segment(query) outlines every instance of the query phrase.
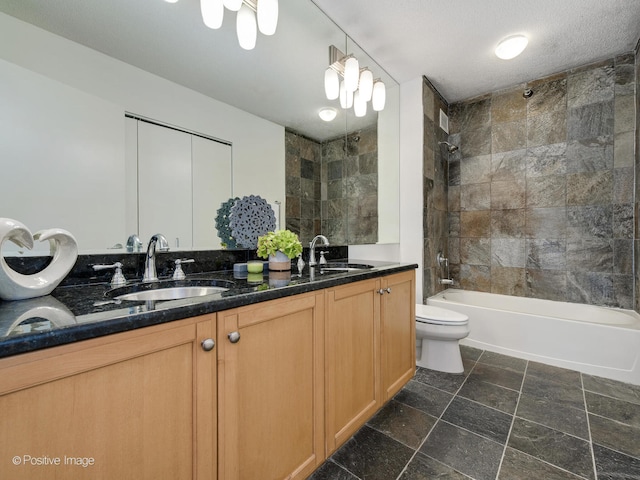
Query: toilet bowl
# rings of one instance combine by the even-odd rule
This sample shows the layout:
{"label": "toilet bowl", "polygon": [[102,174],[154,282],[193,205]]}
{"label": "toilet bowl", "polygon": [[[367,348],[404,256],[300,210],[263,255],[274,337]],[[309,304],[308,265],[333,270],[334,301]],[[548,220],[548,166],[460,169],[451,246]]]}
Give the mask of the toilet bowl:
{"label": "toilet bowl", "polygon": [[449,373],[463,373],[464,369],[459,344],[459,340],[469,335],[468,319],[466,315],[450,310],[429,305],[416,304],[416,364],[421,367]]}

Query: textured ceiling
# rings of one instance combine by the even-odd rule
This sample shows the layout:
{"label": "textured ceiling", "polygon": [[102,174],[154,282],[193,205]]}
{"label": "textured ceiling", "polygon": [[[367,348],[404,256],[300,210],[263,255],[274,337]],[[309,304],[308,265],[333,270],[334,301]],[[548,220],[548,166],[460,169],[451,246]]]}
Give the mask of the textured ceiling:
{"label": "textured ceiling", "polygon": [[[320,140],[357,128],[359,120],[339,112],[337,120],[328,125],[318,119],[317,111],[328,104],[322,86],[323,73],[328,63],[328,46],[332,44],[353,51],[391,86],[426,75],[450,103],[634,50],[640,34],[640,0],[312,0],[280,0],[280,19],[277,33],[272,37],[259,36],[255,51],[245,52],[238,47],[234,29],[234,20],[229,14],[221,30],[211,31],[202,25],[198,0],[181,0],[175,5],[158,0],[0,0],[0,11],[227,103]],[[511,61],[499,60],[492,52],[499,39],[515,33],[525,33],[531,41],[522,55]],[[335,24],[347,32],[357,45],[347,39]],[[370,55],[376,62],[358,50],[358,46]],[[318,7],[331,18],[323,16]]]}
{"label": "textured ceiling", "polygon": [[[640,0],[634,0],[387,0],[313,0],[324,11],[401,84],[425,74],[450,103],[604,59],[634,50],[640,36]],[[525,52],[515,59],[508,61],[498,59],[492,52],[501,38],[521,32],[529,37],[529,44]]]}

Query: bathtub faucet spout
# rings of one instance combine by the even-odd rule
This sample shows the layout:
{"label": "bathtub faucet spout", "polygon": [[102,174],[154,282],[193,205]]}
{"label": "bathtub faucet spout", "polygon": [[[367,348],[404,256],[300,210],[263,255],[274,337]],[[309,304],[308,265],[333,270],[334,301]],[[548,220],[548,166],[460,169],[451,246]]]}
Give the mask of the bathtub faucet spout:
{"label": "bathtub faucet spout", "polygon": [[454,283],[455,282],[451,279],[445,278],[439,278],[438,281],[441,285],[453,285]]}

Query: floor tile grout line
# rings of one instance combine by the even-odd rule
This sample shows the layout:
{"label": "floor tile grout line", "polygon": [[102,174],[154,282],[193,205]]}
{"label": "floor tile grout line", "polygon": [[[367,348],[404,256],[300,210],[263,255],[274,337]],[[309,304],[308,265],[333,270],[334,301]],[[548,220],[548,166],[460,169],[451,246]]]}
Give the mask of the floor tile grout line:
{"label": "floor tile grout line", "polygon": [[351,475],[358,480],[362,480],[361,477],[360,477],[348,469],[349,468],[337,462],[330,457],[330,458],[326,460],[329,461],[333,463],[338,467],[342,469]]}
{"label": "floor tile grout line", "polygon": [[605,415],[595,413],[588,410],[586,410],[587,414],[590,415],[607,420],[621,426],[629,427],[640,431],[640,426],[635,426],[607,416]]}
{"label": "floor tile grout line", "polygon": [[[445,390],[436,386],[419,380],[413,379],[412,380],[422,384],[439,391],[445,393],[449,395],[456,395],[459,390],[461,387],[458,388],[454,394],[450,391]],[[465,383],[468,377],[468,375],[464,379],[463,384]],[[422,368],[424,367],[419,367]]]}
{"label": "floor tile grout line", "polygon": [[499,445],[503,445],[502,444],[501,442],[482,434],[476,432],[467,428],[451,422],[447,420],[443,419],[441,421],[446,424],[456,428],[463,431],[467,432],[471,434],[482,438],[491,442],[495,443]]}
{"label": "floor tile grout line", "polygon": [[[413,454],[396,479],[399,480],[409,465],[420,451],[420,450],[440,421],[444,421],[442,417],[453,401],[473,371],[478,362],[476,360],[463,381],[458,389],[452,394],[451,398],[445,407],[437,418],[436,421],[420,444],[416,449]],[[458,470],[449,465],[446,466],[453,469],[457,472]],[[450,392],[444,392],[450,394]],[[437,461],[439,460],[433,459]]]}
{"label": "floor tile grout line", "polygon": [[509,443],[510,438],[512,433],[515,422],[517,412],[522,394],[522,391],[526,376],[529,364],[529,362],[527,359],[525,366],[516,403],[509,430],[505,443],[496,474],[495,480],[498,480],[503,463]]}
{"label": "floor tile grout line", "polygon": [[632,401],[604,393],[588,389],[589,388],[583,388],[584,392],[586,393],[586,392],[606,398],[622,402],[628,403],[635,406],[640,406],[640,401],[636,403]]}
{"label": "floor tile grout line", "polygon": [[596,441],[597,442],[593,442],[593,444],[611,451],[626,457],[636,460],[640,460],[640,456],[636,456],[622,451],[618,448],[605,445],[604,445]]}
{"label": "floor tile grout line", "polygon": [[535,460],[536,461],[540,462],[567,473],[573,476],[582,480],[590,480],[585,477],[560,466],[554,464],[523,451],[511,447],[519,453]]}
{"label": "floor tile grout line", "polygon": [[593,446],[593,440],[591,430],[591,423],[589,418],[589,414],[584,386],[584,381],[582,372],[580,374],[580,380],[583,396],[583,401],[584,403],[586,420],[589,439],[589,450],[591,454],[592,465],[595,479],[598,479],[597,467],[595,458],[595,454]]}
{"label": "floor tile grout line", "polygon": [[519,419],[535,425],[541,426],[545,428],[562,434],[582,441],[590,444],[590,440],[562,430],[544,424],[518,415],[513,415]]}
{"label": "floor tile grout line", "polygon": [[[458,396],[462,399],[466,400],[475,404],[492,410],[498,412],[502,413],[506,415],[511,415],[511,416],[515,415],[515,411],[513,414],[509,414],[509,413],[492,406],[488,405],[467,397],[463,395],[456,395]],[[516,392],[518,391],[513,390],[512,391]]]}

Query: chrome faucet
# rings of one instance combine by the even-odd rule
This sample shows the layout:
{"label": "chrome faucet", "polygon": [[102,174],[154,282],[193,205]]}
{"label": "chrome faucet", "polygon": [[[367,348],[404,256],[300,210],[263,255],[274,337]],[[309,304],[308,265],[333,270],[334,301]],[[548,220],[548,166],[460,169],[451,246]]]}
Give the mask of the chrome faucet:
{"label": "chrome faucet", "polygon": [[140,251],[141,247],[142,247],[142,243],[139,238],[136,234],[129,235],[126,245],[127,252]]}
{"label": "chrome faucet", "polygon": [[449,271],[449,260],[441,253],[443,252],[438,252],[436,259],[441,273],[438,279],[438,283],[441,285],[454,285],[454,281],[450,278]]}
{"label": "chrome faucet", "polygon": [[310,247],[309,266],[314,268],[317,264],[315,257],[315,252],[316,242],[321,239],[323,246],[329,246],[329,242],[327,238],[323,235],[316,235],[310,243]]}
{"label": "chrome faucet", "polygon": [[148,246],[145,261],[145,268],[143,278],[143,282],[153,282],[158,281],[155,259],[156,255],[156,250],[163,251],[169,251],[169,246],[167,240],[162,234],[156,234],[151,237]]}

